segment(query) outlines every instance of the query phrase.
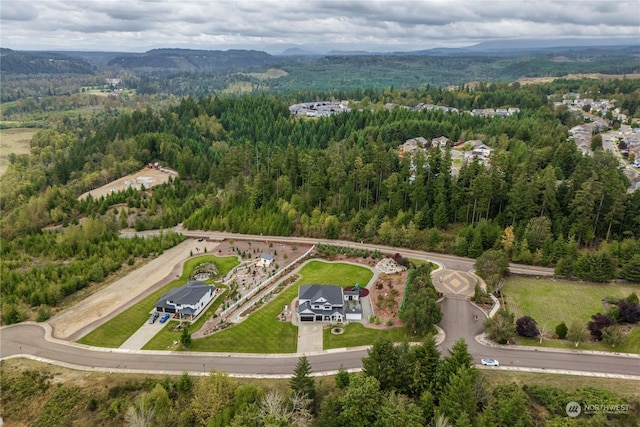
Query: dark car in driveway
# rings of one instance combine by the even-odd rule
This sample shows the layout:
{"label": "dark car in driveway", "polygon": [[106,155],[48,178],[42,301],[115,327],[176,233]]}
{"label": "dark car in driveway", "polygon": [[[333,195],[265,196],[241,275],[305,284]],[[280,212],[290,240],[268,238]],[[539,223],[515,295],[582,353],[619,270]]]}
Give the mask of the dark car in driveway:
{"label": "dark car in driveway", "polygon": [[159,313],[154,311],[151,315],[148,322],[149,324],[153,324],[158,318],[159,317]]}
{"label": "dark car in driveway", "polygon": [[170,318],[170,314],[169,313],[165,313],[160,319],[160,323],[164,323]]}

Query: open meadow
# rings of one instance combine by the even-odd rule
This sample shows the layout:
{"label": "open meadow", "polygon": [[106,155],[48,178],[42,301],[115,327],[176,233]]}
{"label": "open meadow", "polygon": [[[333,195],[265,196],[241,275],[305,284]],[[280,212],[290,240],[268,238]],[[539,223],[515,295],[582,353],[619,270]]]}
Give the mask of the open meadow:
{"label": "open meadow", "polygon": [[10,129],[0,129],[0,178],[6,171],[10,163],[9,160],[9,155],[14,154],[18,155],[23,154],[29,154],[31,149],[31,139],[38,129],[22,128],[12,128]]}
{"label": "open meadow", "polygon": [[[597,313],[606,313],[602,300],[604,298],[625,298],[634,292],[640,294],[640,286],[636,284],[608,284],[547,279],[540,279],[521,277],[509,277],[506,282],[503,290],[507,309],[514,313],[516,319],[523,316],[529,316],[536,320],[539,330],[544,326],[549,334],[553,334],[557,325],[564,321],[567,326],[575,322],[585,325],[591,320],[591,316]],[[626,342],[616,350],[636,353],[640,353],[640,328],[636,326],[627,336]],[[612,350],[602,343],[582,343],[579,348],[594,350]],[[566,341],[544,340],[544,345],[574,348],[573,344]],[[538,339],[524,339],[518,338],[518,344],[533,345],[538,344]]]}

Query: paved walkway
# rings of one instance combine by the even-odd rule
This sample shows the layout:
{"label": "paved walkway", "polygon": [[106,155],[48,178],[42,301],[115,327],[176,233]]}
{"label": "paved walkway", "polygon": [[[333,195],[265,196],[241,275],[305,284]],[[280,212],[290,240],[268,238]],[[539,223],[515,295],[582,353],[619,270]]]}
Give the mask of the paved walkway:
{"label": "paved walkway", "polygon": [[472,273],[445,269],[441,269],[433,274],[433,283],[437,290],[449,296],[452,295],[468,297],[473,297],[476,283],[481,280]]}

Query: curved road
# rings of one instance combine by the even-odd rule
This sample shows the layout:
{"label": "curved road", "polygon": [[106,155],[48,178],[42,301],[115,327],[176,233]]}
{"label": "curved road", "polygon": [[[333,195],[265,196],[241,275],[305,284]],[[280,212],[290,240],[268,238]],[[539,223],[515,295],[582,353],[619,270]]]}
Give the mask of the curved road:
{"label": "curved road", "polygon": [[[46,324],[24,323],[0,328],[1,337],[0,360],[21,356],[76,369],[91,369],[110,372],[136,372],[174,374],[186,372],[203,375],[213,369],[226,372],[235,376],[291,376],[300,354],[261,355],[154,351],[137,351],[89,347],[52,338],[50,326]],[[443,319],[440,325],[446,332],[446,337],[440,347],[444,355],[458,338],[464,338],[477,363],[483,357],[492,357],[500,360],[502,367],[509,368],[537,369],[549,372],[564,372],[621,376],[640,380],[640,358],[633,356],[617,356],[613,354],[588,354],[583,352],[549,351],[512,348],[494,348],[478,343],[474,338],[483,330],[482,321],[484,314],[466,300],[447,298],[442,302]],[[361,360],[367,353],[366,348],[333,350],[307,354],[314,373],[335,373],[341,366],[350,370],[361,369]],[[466,271],[472,268],[474,260],[449,255],[435,254],[403,249],[376,246],[381,250],[400,253],[406,256],[436,261],[452,269]],[[240,235],[225,233],[190,232],[179,230],[188,236],[202,236],[210,238],[243,238],[317,243],[319,239],[306,239]],[[535,275],[551,275],[550,269],[511,265],[512,271],[521,269]],[[373,246],[344,242],[321,240],[322,243],[343,244],[355,247],[371,248]]]}

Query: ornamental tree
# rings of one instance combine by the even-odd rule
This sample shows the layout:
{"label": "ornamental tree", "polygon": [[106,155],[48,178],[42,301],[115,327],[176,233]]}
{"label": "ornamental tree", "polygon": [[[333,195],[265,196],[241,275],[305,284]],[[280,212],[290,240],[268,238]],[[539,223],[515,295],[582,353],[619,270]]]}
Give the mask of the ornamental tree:
{"label": "ornamental tree", "polygon": [[531,338],[539,335],[539,331],[537,327],[537,324],[535,320],[529,316],[521,316],[516,322],[516,333],[521,336]]}

